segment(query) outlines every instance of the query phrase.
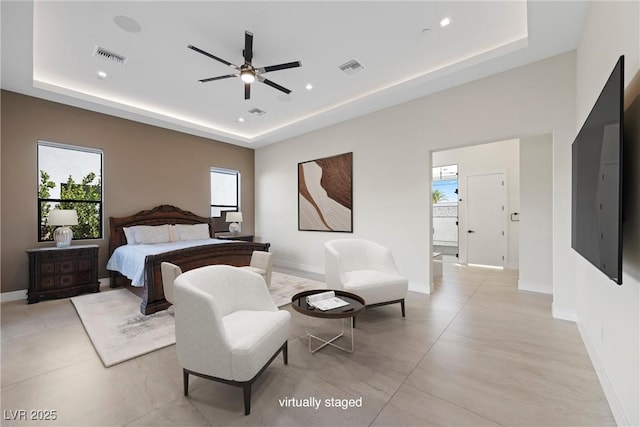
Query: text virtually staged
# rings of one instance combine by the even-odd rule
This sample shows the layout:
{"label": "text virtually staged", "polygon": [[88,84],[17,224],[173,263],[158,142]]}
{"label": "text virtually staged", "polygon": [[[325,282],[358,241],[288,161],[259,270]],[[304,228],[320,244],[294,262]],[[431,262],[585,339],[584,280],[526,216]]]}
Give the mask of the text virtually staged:
{"label": "text virtually staged", "polygon": [[279,398],[278,402],[281,407],[296,408],[313,408],[317,410],[321,408],[340,408],[346,410],[355,407],[362,407],[363,403],[363,398],[351,399],[329,398],[322,399],[314,396],[308,397],[289,397]]}

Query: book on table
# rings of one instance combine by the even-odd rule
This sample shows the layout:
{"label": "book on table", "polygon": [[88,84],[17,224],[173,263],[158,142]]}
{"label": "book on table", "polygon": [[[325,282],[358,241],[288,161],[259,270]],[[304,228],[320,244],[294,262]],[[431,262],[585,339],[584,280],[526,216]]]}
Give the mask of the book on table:
{"label": "book on table", "polygon": [[335,291],[328,291],[313,295],[307,296],[307,303],[310,305],[323,311],[325,311],[349,305],[349,303],[335,296]]}

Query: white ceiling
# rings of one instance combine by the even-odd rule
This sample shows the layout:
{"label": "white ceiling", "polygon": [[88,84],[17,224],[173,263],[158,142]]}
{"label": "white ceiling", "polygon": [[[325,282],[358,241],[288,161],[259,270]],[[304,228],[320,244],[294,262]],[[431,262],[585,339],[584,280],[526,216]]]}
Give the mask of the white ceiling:
{"label": "white ceiling", "polygon": [[[308,1],[258,2],[178,1],[2,1],[1,88],[248,147],[258,147],[567,51],[576,48],[586,9],[585,2],[527,1],[392,1],[312,2]],[[242,82],[238,77],[200,84],[199,79],[232,73],[232,68],[187,48],[191,44],[239,66],[242,62],[245,29],[254,33],[254,66],[263,66],[301,60],[302,67],[268,73],[263,76],[293,91],[289,96],[260,82],[253,82],[251,100],[244,100]],[[94,55],[96,45],[128,58],[123,66]],[[131,18],[140,25],[140,32],[124,31],[113,19],[120,16]],[[337,67],[356,58],[365,68],[348,76]],[[259,117],[247,112],[255,107],[267,112]],[[447,16],[452,24],[441,28],[440,21]],[[105,79],[98,78],[98,70],[108,73]],[[304,89],[309,82],[313,90]]]}

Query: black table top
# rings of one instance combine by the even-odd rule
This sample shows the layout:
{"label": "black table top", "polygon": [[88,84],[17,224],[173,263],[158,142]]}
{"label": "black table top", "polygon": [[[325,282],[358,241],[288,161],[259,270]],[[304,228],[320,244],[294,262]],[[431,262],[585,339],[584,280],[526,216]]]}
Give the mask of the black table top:
{"label": "black table top", "polygon": [[[349,318],[354,317],[361,313],[365,308],[365,300],[359,296],[342,290],[322,289],[306,291],[293,295],[291,304],[293,309],[305,315],[321,318]],[[306,301],[306,297],[312,295],[329,291],[335,292],[335,296],[341,298],[350,305],[340,307],[333,309],[324,311],[309,305]]]}

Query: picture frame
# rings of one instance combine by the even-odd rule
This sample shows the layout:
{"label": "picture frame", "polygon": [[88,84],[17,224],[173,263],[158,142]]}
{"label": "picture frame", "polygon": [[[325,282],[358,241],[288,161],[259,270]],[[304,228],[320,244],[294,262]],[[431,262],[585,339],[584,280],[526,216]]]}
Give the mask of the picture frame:
{"label": "picture frame", "polygon": [[298,231],[320,231],[353,233],[353,152],[298,163]]}

